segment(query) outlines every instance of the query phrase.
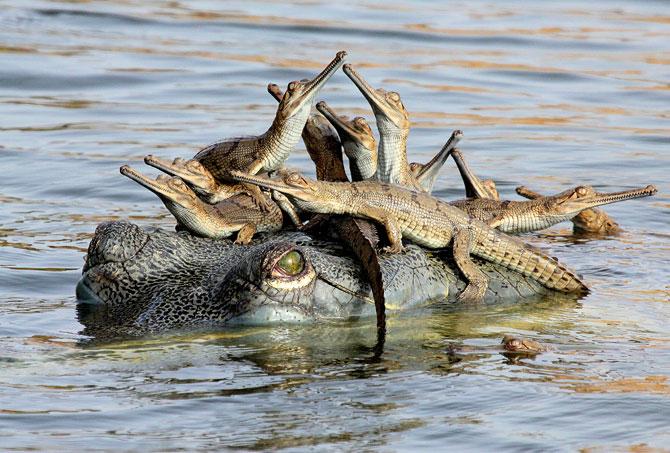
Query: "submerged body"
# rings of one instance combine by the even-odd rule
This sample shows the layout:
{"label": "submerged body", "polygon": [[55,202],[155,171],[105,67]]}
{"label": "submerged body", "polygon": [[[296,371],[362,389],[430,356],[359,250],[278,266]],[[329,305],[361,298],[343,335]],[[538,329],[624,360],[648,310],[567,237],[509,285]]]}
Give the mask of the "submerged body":
{"label": "submerged body", "polygon": [[[302,233],[279,233],[264,236],[250,246],[237,245],[228,240],[214,240],[195,237],[185,232],[175,233],[157,229],[145,230],[127,222],[111,222],[99,225],[90,244],[77,294],[87,334],[110,333],[139,333],[179,328],[199,328],[233,324],[265,324],[275,322],[311,322],[330,319],[346,319],[374,315],[375,307],[367,279],[356,260],[352,259],[341,245],[330,241],[318,241]],[[379,258],[384,279],[387,310],[397,311],[434,301],[452,301],[465,284],[452,261],[410,244],[403,255],[384,255]],[[490,263],[478,262],[490,282],[485,298],[487,302],[515,302],[547,293],[545,289],[535,281]]]}

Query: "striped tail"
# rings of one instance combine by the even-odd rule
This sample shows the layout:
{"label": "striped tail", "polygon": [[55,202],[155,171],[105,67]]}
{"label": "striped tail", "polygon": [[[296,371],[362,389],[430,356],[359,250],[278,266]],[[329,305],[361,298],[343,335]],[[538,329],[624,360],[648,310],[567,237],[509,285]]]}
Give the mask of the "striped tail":
{"label": "striped tail", "polygon": [[588,288],[574,272],[554,259],[540,252],[524,246],[524,244],[504,234],[491,229],[481,229],[473,238],[471,253],[486,260],[522,274],[535,280],[547,288],[567,293],[588,293]]}

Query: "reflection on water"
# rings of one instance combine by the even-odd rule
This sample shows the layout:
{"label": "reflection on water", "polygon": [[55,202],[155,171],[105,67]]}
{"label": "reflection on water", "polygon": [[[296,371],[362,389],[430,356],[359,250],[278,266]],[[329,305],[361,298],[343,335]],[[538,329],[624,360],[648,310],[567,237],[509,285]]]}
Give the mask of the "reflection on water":
{"label": "reflection on water", "polygon": [[[409,3],[375,4],[312,2],[287,5],[247,2],[21,2],[8,0],[0,8],[0,168],[4,169],[0,193],[0,430],[3,448],[74,449],[189,449],[308,447],[406,449],[442,447],[446,442],[458,449],[640,450],[670,445],[668,303],[670,299],[669,272],[669,75],[670,10],[665,2],[547,3]],[[391,318],[383,354],[377,353],[373,321],[300,327],[286,326],[166,335],[134,340],[93,340],[81,337],[74,306],[74,290],[88,241],[98,222],[125,218],[141,224],[172,228],[173,220],[154,196],[118,175],[118,167],[147,155],[190,157],[198,148],[224,137],[265,131],[277,105],[264,91],[268,82],[283,83],[311,75],[339,49],[349,50],[350,59],[374,85],[400,91],[411,116],[410,159],[426,162],[455,128],[466,131],[461,147],[481,175],[495,179],[504,198],[513,198],[517,184],[552,193],[582,183],[610,192],[654,183],[659,195],[606,208],[625,231],[611,237],[573,236],[567,224],[524,237],[579,270],[594,290],[580,303],[551,300],[512,306],[422,309]],[[372,117],[359,93],[341,73],[331,80],[321,96],[344,113]],[[507,333],[530,337],[550,347],[540,355],[511,360],[501,354],[499,341]],[[437,195],[452,198],[463,196],[457,173],[450,167],[439,177]],[[307,155],[299,148],[289,163],[313,174]]]}

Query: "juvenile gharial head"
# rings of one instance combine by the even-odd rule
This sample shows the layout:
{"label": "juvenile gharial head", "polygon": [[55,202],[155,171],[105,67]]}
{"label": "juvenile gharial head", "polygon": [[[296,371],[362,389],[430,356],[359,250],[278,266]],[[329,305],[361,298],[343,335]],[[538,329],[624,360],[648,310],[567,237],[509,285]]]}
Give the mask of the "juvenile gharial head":
{"label": "juvenile gharial head", "polygon": [[598,209],[597,209],[589,209],[583,211],[576,216],[572,218],[573,228],[577,233],[582,233],[614,234],[621,231],[619,224],[610,217],[603,211]]}
{"label": "juvenile gharial head", "polygon": [[324,70],[311,80],[305,79],[298,81],[293,81],[288,84],[287,89],[280,101],[276,116],[276,120],[286,120],[299,114],[308,115],[313,101],[315,97],[326,82],[342,65],[347,55],[345,51],[340,51]]}
{"label": "juvenile gharial head", "polygon": [[657,191],[656,187],[651,184],[643,188],[625,191],[608,193],[602,193],[596,192],[594,188],[590,186],[578,186],[551,197],[546,197],[544,200],[545,205],[551,210],[551,214],[570,218],[580,213],[581,211],[602,205],[626,200],[654,195]]}
{"label": "juvenile gharial head", "polygon": [[325,101],[321,101],[316,104],[317,110],[328,119],[328,120],[338,132],[346,153],[351,158],[353,154],[362,152],[369,153],[376,166],[377,154],[377,147],[373,132],[366,120],[361,117],[356,117],[350,120],[347,116],[338,115]]}
{"label": "juvenile gharial head", "polygon": [[313,213],[338,214],[347,212],[347,201],[344,193],[341,189],[343,183],[318,181],[313,180],[293,171],[285,171],[279,172],[279,179],[272,179],[259,176],[254,176],[238,171],[231,171],[231,177],[236,181],[254,184],[268,189],[275,190],[287,196],[292,203],[302,209]]}
{"label": "juvenile gharial head", "polygon": [[142,174],[128,165],[120,166],[120,173],[148,189],[157,195],[164,203],[169,208],[175,204],[187,210],[193,210],[202,203],[192,189],[179,177],[171,177],[164,175],[158,175],[154,180]]}
{"label": "juvenile gharial head", "polygon": [[376,89],[369,85],[357,71],[351,65],[347,64],[343,66],[343,70],[361,92],[368,101],[374,113],[377,120],[378,127],[382,130],[396,129],[407,133],[410,125],[408,113],[403,104],[400,95],[396,92],[388,92],[383,89]]}
{"label": "juvenile gharial head", "polygon": [[502,340],[501,343],[504,350],[510,352],[525,353],[534,354],[546,351],[546,348],[539,343],[535,341],[528,339],[524,338],[520,338],[509,335],[505,335]]}
{"label": "juvenile gharial head", "polygon": [[174,159],[172,163],[149,154],[144,159],[146,164],[171,175],[176,176],[187,182],[200,191],[207,192],[215,190],[218,184],[212,175],[210,171],[205,168],[199,161],[193,159],[187,160],[180,158]]}
{"label": "juvenile gharial head", "polygon": [[492,179],[487,179],[482,181],[482,184],[484,188],[487,192],[490,198],[494,200],[500,200],[499,192],[497,191],[497,187],[495,183]]}
{"label": "juvenile gharial head", "polygon": [[418,176],[423,169],[425,165],[418,162],[411,162],[409,165],[409,169],[410,171],[415,177]]}

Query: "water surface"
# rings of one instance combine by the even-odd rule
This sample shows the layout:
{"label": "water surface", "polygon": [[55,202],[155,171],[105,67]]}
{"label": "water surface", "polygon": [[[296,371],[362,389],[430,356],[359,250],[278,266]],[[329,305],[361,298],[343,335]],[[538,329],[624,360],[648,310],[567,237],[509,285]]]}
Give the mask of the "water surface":
{"label": "water surface", "polygon": [[[309,448],[406,450],[450,447],[461,450],[646,450],[670,445],[670,276],[670,111],[670,7],[664,2],[443,2],[165,2],[31,1],[0,1],[0,254],[0,445],[5,449],[132,449]],[[524,238],[579,270],[594,290],[587,298],[571,304],[539,303],[499,307],[421,310],[391,317],[383,355],[374,354],[374,320],[307,327],[283,326],[152,337],[135,341],[87,345],[76,318],[74,292],[88,242],[99,221],[127,218],[140,224],[172,228],[173,220],[156,197],[117,173],[125,162],[140,166],[144,154],[189,157],[202,146],[228,136],[262,133],[270,124],[276,105],[265,91],[267,82],[284,84],[313,74],[343,48],[372,84],[399,91],[411,115],[410,159],[426,162],[455,128],[465,130],[462,148],[481,176],[495,178],[504,198],[514,198],[513,188],[521,183],[550,194],[581,183],[609,192],[656,183],[658,196],[614,205],[607,210],[626,230],[614,238],[573,237],[570,223]],[[343,74],[337,74],[321,95],[342,112],[372,117],[366,102]],[[494,348],[506,332],[527,336],[551,346],[551,352],[511,363]],[[463,196],[458,174],[451,165],[439,178],[437,195],[450,198]],[[307,155],[301,147],[290,157],[290,165],[314,174]]]}

